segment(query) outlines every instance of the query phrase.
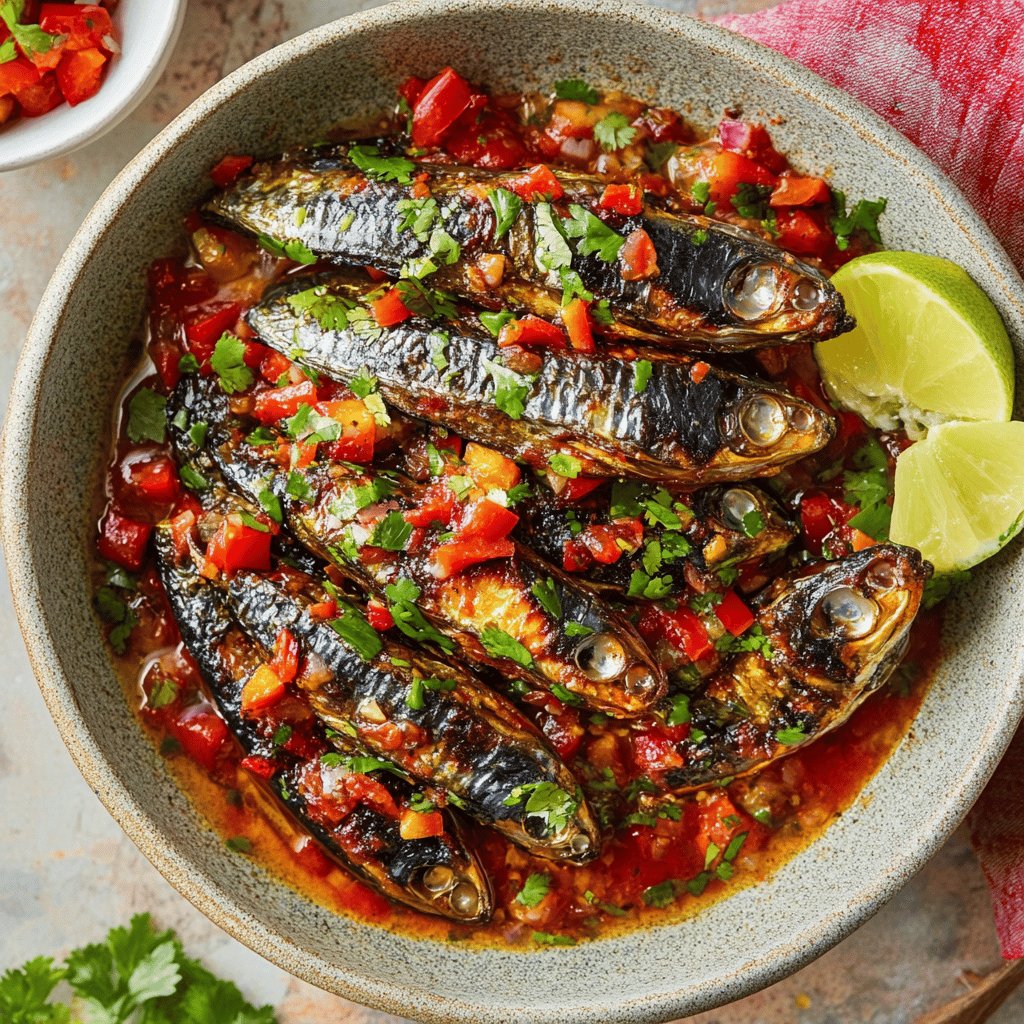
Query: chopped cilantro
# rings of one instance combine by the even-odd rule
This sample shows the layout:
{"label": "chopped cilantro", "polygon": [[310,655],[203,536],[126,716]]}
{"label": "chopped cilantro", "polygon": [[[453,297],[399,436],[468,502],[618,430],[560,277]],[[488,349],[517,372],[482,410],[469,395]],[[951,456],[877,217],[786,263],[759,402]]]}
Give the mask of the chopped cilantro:
{"label": "chopped cilantro", "polygon": [[697,246],[703,245],[708,239],[708,232],[704,229],[697,229],[691,237],[694,245]]}
{"label": "chopped cilantro", "polygon": [[257,499],[260,506],[275,522],[279,524],[283,522],[283,514],[281,502],[277,495],[266,485],[257,495]]}
{"label": "chopped cilantro", "polygon": [[363,756],[349,756],[336,753],[328,753],[320,756],[321,763],[328,767],[341,767],[353,774],[368,774],[375,771],[384,771],[403,779],[408,779],[408,775],[392,762],[371,755]]}
{"label": "chopped cilantro", "polygon": [[400,184],[411,184],[413,171],[416,165],[410,160],[400,157],[381,157],[378,146],[356,145],[349,148],[347,158],[368,176],[383,181],[394,181]]}
{"label": "chopped cilantro", "polygon": [[200,363],[194,354],[187,352],[180,357],[178,364],[178,368],[181,373],[191,373],[198,372],[200,368]]}
{"label": "chopped cilantro", "polygon": [[446,265],[451,265],[458,261],[461,254],[461,245],[446,231],[439,226],[433,229],[429,241],[429,250],[432,255],[441,258]]}
{"label": "chopped cilantro", "polygon": [[429,240],[431,231],[439,213],[436,199],[432,197],[403,199],[398,202],[396,209],[398,213],[402,215],[397,225],[398,233],[409,229],[420,243],[425,243]]}
{"label": "chopped cilantro", "polygon": [[643,359],[638,359],[634,364],[634,372],[633,385],[634,391],[638,394],[642,394],[646,389],[651,377],[653,369],[653,365],[649,360]]}
{"label": "chopped cilantro", "polygon": [[497,408],[514,420],[521,419],[525,411],[525,407],[532,385],[532,380],[505,367],[493,360],[484,359],[484,367],[494,381],[495,387],[494,402]]}
{"label": "chopped cilantro", "polygon": [[351,605],[340,604],[341,615],[329,623],[338,636],[365,661],[370,661],[379,654],[383,646],[380,637],[367,621],[364,615]]}
{"label": "chopped cilantro", "polygon": [[251,840],[244,836],[234,836],[227,839],[225,844],[228,849],[234,852],[243,853],[248,853],[252,851],[253,846]]}
{"label": "chopped cilantro", "polygon": [[676,694],[669,698],[671,706],[669,712],[666,716],[666,724],[670,726],[676,726],[690,723],[691,717],[689,703],[689,697],[685,694]]}
{"label": "chopped cilantro", "polygon": [[222,390],[228,394],[244,391],[253,383],[254,376],[252,371],[245,363],[244,359],[246,348],[245,344],[241,339],[230,333],[224,333],[217,342],[210,358],[210,365],[217,374]]}
{"label": "chopped cilantro", "polygon": [[260,426],[255,429],[245,438],[245,442],[254,447],[262,446],[274,443],[276,439],[275,435],[265,426]]}
{"label": "chopped cilantro", "polygon": [[667,575],[653,577],[640,570],[634,570],[631,575],[627,596],[652,600],[658,600],[668,596],[674,588],[671,576]]}
{"label": "chopped cilantro", "polygon": [[620,112],[611,112],[594,126],[594,136],[603,149],[610,151],[618,150],[630,144],[636,135],[636,129],[630,125],[628,118]]}
{"label": "chopped cilantro", "polygon": [[396,625],[402,633],[414,640],[433,643],[445,652],[450,654],[454,652],[454,643],[431,625],[415,604],[421,593],[420,589],[409,579],[402,577],[396,583],[385,586],[385,595],[389,603],[389,609]]}
{"label": "chopped cilantro", "polygon": [[301,240],[295,239],[281,241],[261,232],[256,238],[260,246],[277,258],[286,258],[304,265],[310,265],[316,262],[316,257],[312,252]]}
{"label": "chopped cilantro", "polygon": [[541,819],[545,827],[545,834],[553,834],[559,832],[567,826],[579,807],[579,801],[571,794],[554,783],[547,781],[542,781],[515,786],[508,797],[504,798],[503,805],[509,807],[523,805],[524,817],[536,817]]}
{"label": "chopped cilantro", "polygon": [[147,440],[163,443],[166,435],[166,398],[146,386],[136,392],[129,403],[128,414],[127,432],[129,439],[136,443]]}
{"label": "chopped cilantro", "polygon": [[484,630],[481,635],[481,642],[485,650],[493,657],[507,658],[525,668],[534,668],[534,662],[529,650],[519,641],[501,629],[491,627]]}
{"label": "chopped cilantro", "polygon": [[566,687],[559,683],[552,683],[550,686],[550,691],[562,704],[572,706],[582,706],[584,703],[580,697],[573,693]]}
{"label": "chopped cilantro", "polygon": [[414,676],[409,692],[406,697],[406,703],[412,710],[422,710],[425,705],[424,692],[428,690],[434,692],[449,692],[455,689],[457,685],[456,680],[448,678],[426,677]]}
{"label": "chopped cilantro", "polygon": [[665,908],[674,903],[678,895],[677,884],[674,880],[668,879],[656,885],[649,887],[643,891],[642,898],[645,905],[661,909]]}
{"label": "chopped cilantro", "polygon": [[675,155],[679,148],[678,144],[671,142],[663,142],[649,145],[644,156],[644,161],[651,170],[658,171]]}
{"label": "chopped cilantro", "polygon": [[503,310],[496,312],[482,312],[478,315],[480,320],[483,325],[494,338],[498,337],[503,326],[507,323],[515,319],[514,314],[507,310]]}
{"label": "chopped cilantro", "polygon": [[552,578],[548,576],[546,580],[537,579],[531,587],[531,593],[550,616],[556,620],[561,620],[563,612],[557,589]]}
{"label": "chopped cilantro", "polygon": [[571,637],[580,637],[592,634],[595,631],[590,627],[580,623],[574,622],[567,622],[564,627],[566,636]]}
{"label": "chopped cilantro", "polygon": [[376,525],[368,544],[373,547],[391,551],[403,551],[413,531],[412,524],[406,521],[401,512],[392,510]]}
{"label": "chopped cilantro", "polygon": [[326,331],[344,330],[349,326],[348,313],[353,304],[344,299],[327,291],[326,286],[316,286],[290,295],[287,299],[287,303],[296,314],[309,314]]}
{"label": "chopped cilantro", "polygon": [[419,791],[414,791],[409,798],[409,808],[416,813],[424,814],[432,812],[436,809],[436,805],[423,793]]}
{"label": "chopped cilantro", "polygon": [[808,737],[802,724],[776,731],[775,738],[780,744],[788,746],[797,745],[805,741]]}
{"label": "chopped cilantro", "polygon": [[691,186],[690,192],[693,199],[702,206],[708,203],[710,199],[710,182],[701,180],[693,182]]}
{"label": "chopped cilantro", "polygon": [[511,508],[521,501],[531,496],[531,490],[529,484],[525,483],[516,484],[506,492],[506,507]]}
{"label": "chopped cilantro", "polygon": [[551,456],[548,461],[548,465],[553,472],[565,478],[574,479],[578,477],[582,468],[581,462],[573,456],[559,453]]}
{"label": "chopped cilantro", "polygon": [[487,195],[495,215],[494,241],[500,239],[511,227],[521,212],[522,206],[522,201],[515,193],[503,188],[494,188]]}
{"label": "chopped cilantro", "polygon": [[642,515],[643,509],[640,499],[644,491],[643,485],[634,481],[617,480],[612,484],[610,511],[611,519],[630,518],[637,518]]}
{"label": "chopped cilantro", "polygon": [[551,877],[544,873],[534,872],[527,877],[520,891],[515,898],[517,902],[527,907],[532,908],[538,906],[550,891]]}
{"label": "chopped cilantro", "polygon": [[185,464],[180,467],[179,474],[182,481],[192,490],[201,491],[209,488],[209,481],[189,464]]}
{"label": "chopped cilantro", "polygon": [[945,599],[957,588],[967,583],[971,578],[969,570],[962,570],[934,576],[925,583],[922,604],[927,609],[932,608]]}
{"label": "chopped cilantro", "polygon": [[748,538],[754,538],[764,531],[765,527],[764,518],[758,509],[753,509],[745,513],[742,519],[742,531]]}
{"label": "chopped cilantro", "polygon": [[874,243],[881,244],[881,238],[878,226],[878,219],[887,207],[887,201],[884,197],[874,201],[862,200],[858,201],[851,211],[847,214],[845,193],[837,189],[832,189],[834,213],[830,219],[830,225],[836,237],[836,247],[842,251],[848,248],[851,236],[857,230],[863,230]]}
{"label": "chopped cilantro", "polygon": [[549,270],[558,270],[571,266],[572,252],[563,232],[562,221],[555,216],[553,208],[550,203],[538,203],[535,207],[535,214],[537,241],[536,259],[542,268]]}
{"label": "chopped cilantro", "polygon": [[577,101],[592,105],[598,103],[600,98],[598,92],[581,79],[574,78],[556,81],[554,88],[556,98],[560,99]]}
{"label": "chopped cilantro", "polygon": [[297,471],[291,471],[288,477],[286,485],[286,493],[290,496],[304,503],[308,504],[312,501],[313,495],[312,488],[303,474]]}
{"label": "chopped cilantro", "polygon": [[577,940],[567,935],[555,934],[538,931],[533,931],[532,934],[533,941],[541,945],[562,946],[574,946]]}
{"label": "chopped cilantro", "polygon": [[606,225],[598,217],[576,204],[572,204],[569,208],[571,218],[562,222],[566,236],[580,239],[576,250],[582,255],[595,253],[602,262],[613,263],[617,258],[620,250],[625,242],[625,238]]}
{"label": "chopped cilantro", "polygon": [[748,183],[739,184],[731,201],[734,209],[741,217],[760,220],[767,218],[771,212],[768,204],[772,191],[771,186]]}

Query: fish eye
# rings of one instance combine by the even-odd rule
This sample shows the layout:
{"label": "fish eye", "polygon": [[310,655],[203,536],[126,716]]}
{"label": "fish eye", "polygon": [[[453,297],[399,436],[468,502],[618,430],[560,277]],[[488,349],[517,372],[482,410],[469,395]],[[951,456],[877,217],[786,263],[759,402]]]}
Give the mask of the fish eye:
{"label": "fish eye", "polygon": [[569,846],[572,853],[579,856],[589,853],[591,849],[591,842],[588,836],[582,833],[576,833],[570,842]]}
{"label": "fish eye", "polygon": [[790,426],[794,429],[800,432],[806,432],[811,430],[815,425],[815,417],[813,413],[809,408],[802,406],[796,406],[789,410],[788,417]]}
{"label": "fish eye", "polygon": [[824,596],[820,603],[821,610],[827,622],[847,639],[853,640],[862,638],[870,633],[874,627],[878,616],[878,608],[874,601],[850,587],[839,587]]}
{"label": "fish eye", "polygon": [[820,305],[823,298],[823,294],[817,283],[809,278],[801,278],[793,288],[791,300],[794,308],[801,311],[812,311]]}
{"label": "fish eye", "polygon": [[724,300],[728,310],[741,320],[750,321],[758,320],[772,313],[778,306],[780,293],[778,275],[775,266],[770,263],[746,263],[736,268],[727,280],[724,291]]}
{"label": "fish eye", "polygon": [[479,912],[480,899],[476,888],[468,882],[460,882],[452,891],[448,898],[450,906],[455,913],[463,917],[472,917]]}
{"label": "fish eye", "polygon": [[886,559],[880,559],[870,567],[864,578],[865,583],[874,589],[881,591],[888,591],[894,589],[897,585],[895,567],[892,562]]}
{"label": "fish eye", "polygon": [[620,641],[608,633],[598,633],[585,638],[576,649],[575,656],[576,664],[587,677],[596,682],[607,681],[618,678],[625,670],[626,652]]}
{"label": "fish eye", "polygon": [[659,682],[644,665],[638,664],[630,667],[626,673],[625,680],[625,688],[628,693],[647,693],[657,688]]}
{"label": "fish eye", "polygon": [[744,488],[735,487],[726,491],[721,498],[720,509],[722,520],[728,528],[737,531],[743,531],[745,517],[751,513],[759,510],[759,503],[753,494]]}
{"label": "fish eye", "polygon": [[421,879],[424,888],[431,894],[439,894],[445,892],[453,886],[455,879],[453,870],[445,865],[434,865],[425,869]]}
{"label": "fish eye", "polygon": [[739,410],[738,419],[740,429],[746,439],[752,444],[759,447],[767,447],[776,443],[781,439],[787,429],[787,414],[782,404],[774,395],[760,394],[748,399]]}

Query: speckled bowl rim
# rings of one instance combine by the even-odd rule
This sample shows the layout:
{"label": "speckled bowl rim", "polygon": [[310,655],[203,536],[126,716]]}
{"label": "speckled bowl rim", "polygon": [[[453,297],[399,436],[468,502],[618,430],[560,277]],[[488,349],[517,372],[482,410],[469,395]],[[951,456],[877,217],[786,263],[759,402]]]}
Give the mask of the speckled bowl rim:
{"label": "speckled bowl rim", "polygon": [[[45,292],[31,326],[15,376],[0,452],[0,492],[3,496],[2,537],[18,619],[34,671],[49,710],[80,772],[122,829],[170,883],[210,919],[251,949],[306,981],[366,1005],[427,1020],[476,1022],[488,1009],[436,992],[428,1007],[399,982],[382,983],[341,968],[303,950],[252,917],[223,886],[193,874],[160,837],[160,827],[111,769],[85,724],[45,627],[27,523],[14,511],[27,508],[27,469],[15,453],[28,450],[37,417],[43,374],[66,311],[66,296],[127,199],[165,155],[180,145],[191,129],[262,74],[349,34],[418,22],[452,10],[449,0],[402,0],[396,3],[350,16],[299,36],[254,59],[200,96],[127,165],[95,204],[69,246]],[[875,913],[943,844],[972,806],[1014,734],[1024,703],[1024,676],[1005,682],[1013,711],[978,741],[976,754],[959,781],[935,796],[934,831],[916,836],[916,844],[885,876],[867,878],[842,906],[761,955],[742,972],[724,972],[714,980],[599,1007],[581,1005],[529,1011],[528,1019],[556,1022],[573,1019],[659,1021],[712,1008],[776,982],[825,952]],[[1024,284],[989,229],[951,182],[902,135],[852,97],[774,51],[725,29],[659,8],[627,3],[603,10],[587,5],[586,14],[696,41],[720,57],[770,72],[780,85],[855,127],[858,134],[922,181],[981,256],[1014,305],[1024,315]],[[496,8],[579,14],[580,6],[572,0],[517,0],[508,4],[484,0],[460,0],[459,10],[481,12]]]}

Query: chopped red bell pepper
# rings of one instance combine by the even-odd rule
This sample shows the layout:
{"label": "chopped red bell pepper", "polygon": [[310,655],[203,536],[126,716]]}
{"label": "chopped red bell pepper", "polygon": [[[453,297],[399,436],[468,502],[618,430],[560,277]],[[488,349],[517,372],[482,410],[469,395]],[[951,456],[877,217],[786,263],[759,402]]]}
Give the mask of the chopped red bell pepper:
{"label": "chopped red bell pepper", "polygon": [[673,740],[661,730],[655,728],[633,734],[632,739],[633,755],[634,761],[643,773],[662,772],[672,768],[682,767],[684,763],[683,757],[676,748]]}
{"label": "chopped red bell pepper", "polygon": [[461,164],[493,170],[507,170],[519,167],[527,160],[527,151],[519,135],[516,123],[508,113],[487,108],[474,112],[470,106],[445,137],[444,148]]}
{"label": "chopped red bell pepper", "polygon": [[487,498],[478,498],[464,509],[461,522],[457,532],[459,540],[479,539],[485,541],[496,541],[507,537],[518,523],[519,517],[515,512]]}
{"label": "chopped red bell pepper", "polygon": [[442,814],[437,811],[419,812],[409,808],[402,812],[399,825],[399,832],[402,840],[412,840],[423,839],[438,836],[444,834],[444,822]]}
{"label": "chopped red bell pepper", "polygon": [[82,5],[70,3],[45,3],[40,6],[39,25],[47,33],[64,37],[61,48],[67,51],[80,51],[100,46],[109,53],[108,43],[103,40],[114,38],[114,29],[109,12],[99,5]]}
{"label": "chopped red bell pepper", "polygon": [[260,375],[269,383],[276,385],[282,376],[290,372],[293,364],[286,356],[269,348],[261,361],[259,367]]}
{"label": "chopped red bell pepper", "polygon": [[446,67],[425,85],[415,100],[412,110],[412,143],[418,147],[436,146],[470,103],[473,94],[468,83],[450,67]]}
{"label": "chopped red bell pepper", "polygon": [[386,606],[374,597],[368,601],[366,608],[366,616],[368,624],[377,632],[385,632],[394,626],[393,616]]}
{"label": "chopped red bell pepper", "polygon": [[427,81],[416,76],[410,76],[402,82],[398,89],[399,94],[406,102],[411,110],[425,85]]}
{"label": "chopped red bell pepper", "polygon": [[274,759],[256,755],[251,755],[244,758],[240,761],[240,766],[259,778],[266,780],[272,779],[279,769],[279,765]]}
{"label": "chopped red bell pepper", "polygon": [[176,555],[180,559],[185,557],[190,549],[189,541],[197,520],[197,514],[188,508],[177,513],[170,523],[172,541]]}
{"label": "chopped red bell pepper", "polygon": [[697,614],[684,604],[674,610],[670,610],[652,605],[644,609],[638,624],[639,631],[649,643],[654,643],[663,638],[694,662],[711,653],[714,648],[706,629]]}
{"label": "chopped red bell pepper", "polygon": [[210,177],[217,187],[226,188],[231,185],[246,171],[254,164],[254,157],[246,155],[228,155],[221,159],[210,171]]}
{"label": "chopped red bell pepper", "polygon": [[566,348],[566,334],[562,327],[530,314],[521,318],[510,321],[502,326],[498,341],[499,347],[523,346],[539,346],[558,350]]}
{"label": "chopped red bell pepper", "polygon": [[602,485],[606,481],[601,478],[578,476],[579,477],[566,479],[559,496],[562,503],[571,503],[581,499]]}
{"label": "chopped red bell pepper", "polygon": [[137,570],[142,566],[149,537],[153,529],[152,525],[129,519],[109,509],[101,522],[97,548],[100,557],[114,562],[131,570]]}
{"label": "chopped red bell pepper", "polygon": [[189,349],[200,363],[206,363],[212,354],[217,342],[225,332],[231,329],[239,319],[242,306],[238,303],[230,303],[216,307],[205,307],[190,315],[185,324],[185,334]]}
{"label": "chopped red bell pepper", "polygon": [[[23,114],[29,117],[41,116],[56,108],[64,101],[56,76],[51,71],[41,77],[38,82],[18,90],[15,95]],[[0,75],[4,68],[15,62],[0,65]]]}
{"label": "chopped red bell pepper", "polygon": [[718,204],[724,204],[732,199],[741,184],[762,185],[774,189],[778,178],[761,165],[741,154],[725,150],[714,157],[714,168],[710,181],[710,198]]}
{"label": "chopped red bell pepper", "polygon": [[96,94],[100,88],[103,70],[108,59],[107,55],[100,49],[95,47],[65,54],[62,58],[56,70],[57,80],[64,97],[71,106],[75,106]]}
{"label": "chopped red bell pepper", "polygon": [[776,241],[779,246],[799,255],[825,255],[834,248],[835,236],[825,221],[824,214],[819,210],[810,211],[797,208],[787,208],[779,211],[776,218],[778,235]]}
{"label": "chopped red bell pepper", "polygon": [[319,620],[330,620],[338,617],[339,612],[338,603],[334,600],[322,601],[308,606],[307,611],[311,618]]}
{"label": "chopped red bell pepper", "polygon": [[283,418],[293,416],[303,404],[312,405],[316,402],[317,394],[315,385],[308,379],[297,384],[264,390],[255,395],[253,416],[262,423],[273,423]]}
{"label": "chopped red bell pepper", "polygon": [[595,352],[595,346],[589,312],[589,304],[581,298],[577,297],[561,310],[561,318],[569,338],[569,342],[572,349],[588,353]]}
{"label": "chopped red bell pepper", "polygon": [[128,468],[128,491],[139,501],[160,505],[171,504],[176,501],[179,491],[179,482],[176,464],[168,456],[160,455],[149,459],[132,462]]}
{"label": "chopped red bell pepper", "polygon": [[298,674],[299,656],[299,645],[294,635],[286,628],[281,628],[276,638],[269,667],[284,684],[292,682]]}
{"label": "chopped red bell pepper", "polygon": [[17,95],[37,84],[42,76],[38,68],[24,56],[18,56],[13,60],[0,64],[0,96],[10,94]]}
{"label": "chopped red bell pepper", "polygon": [[400,811],[390,792],[379,782],[365,774],[353,774],[345,777],[343,784],[346,791],[353,799],[376,808],[388,816],[398,820],[400,816]]}
{"label": "chopped red bell pepper", "polygon": [[169,730],[174,738],[179,742],[185,754],[208,772],[213,770],[218,755],[229,735],[228,727],[208,704],[190,705],[178,716],[169,723]]}
{"label": "chopped red bell pepper", "polygon": [[642,520],[635,518],[618,520],[608,524],[591,524],[584,529],[576,539],[586,547],[595,561],[604,564],[613,564],[621,558],[625,550],[636,551],[643,542],[644,528]]}
{"label": "chopped red bell pepper", "polygon": [[331,458],[361,464],[369,463],[373,458],[376,435],[376,424],[373,413],[362,400],[355,398],[320,403],[318,407],[322,414],[329,417],[341,425],[342,431],[340,438],[328,443],[328,450]]}
{"label": "chopped red bell pepper", "polygon": [[743,155],[761,165],[770,172],[777,173],[785,168],[786,160],[775,148],[769,132],[763,125],[744,122],[725,117],[719,126],[719,137],[724,150]]}
{"label": "chopped red bell pepper", "polygon": [[208,544],[206,553],[207,561],[223,572],[230,573],[242,569],[250,569],[258,571],[268,571],[270,567],[270,555],[271,533],[258,530],[244,524],[240,517],[232,514],[225,519]]}
{"label": "chopped red bell pepper", "polygon": [[800,503],[800,516],[806,544],[813,553],[820,554],[822,550],[822,542],[836,527],[845,525],[856,513],[857,509],[837,499],[821,493],[809,493],[802,497]]}
{"label": "chopped red bell pepper", "polygon": [[492,560],[512,557],[515,549],[512,542],[508,540],[487,540],[480,537],[469,540],[453,541],[438,547],[434,552],[431,559],[431,571],[439,579],[444,580],[458,574],[473,565]]}
{"label": "chopped red bell pepper", "polygon": [[398,288],[391,288],[380,298],[370,303],[373,314],[378,324],[382,327],[388,327],[396,325],[408,319],[415,314],[406,306],[402,299],[401,293]]}
{"label": "chopped red bell pepper", "polygon": [[526,201],[532,201],[537,198],[548,198],[554,201],[564,197],[564,189],[549,167],[545,164],[537,164],[507,181],[507,187],[522,199]]}
{"label": "chopped red bell pepper", "polygon": [[643,195],[639,187],[631,184],[610,184],[605,187],[599,201],[599,206],[603,209],[626,216],[634,216],[641,212],[643,205]]}
{"label": "chopped red bell pepper", "polygon": [[831,193],[828,185],[822,178],[785,174],[780,177],[777,185],[771,196],[769,205],[774,208],[808,206],[826,202],[830,199]]}
{"label": "chopped red bell pepper", "polygon": [[521,471],[514,461],[494,450],[470,441],[465,448],[464,460],[470,474],[479,487],[485,490],[496,489],[507,491],[518,484],[521,479]]}
{"label": "chopped red bell pepper", "polygon": [[449,526],[456,503],[456,497],[447,480],[439,480],[427,486],[424,490],[417,506],[404,512],[404,517],[412,526],[425,528],[439,522],[445,529]]}
{"label": "chopped red bell pepper", "polygon": [[645,280],[658,275],[657,253],[651,238],[645,230],[638,228],[628,235],[618,255],[622,266],[622,278],[627,281]]}
{"label": "chopped red bell pepper", "polygon": [[734,636],[739,636],[754,624],[755,618],[751,611],[734,590],[730,589],[723,596],[722,600],[714,609],[717,617],[726,630]]}
{"label": "chopped red bell pepper", "polygon": [[277,703],[284,697],[286,690],[285,683],[268,664],[260,664],[241,688],[241,709],[243,714],[251,715],[267,709]]}

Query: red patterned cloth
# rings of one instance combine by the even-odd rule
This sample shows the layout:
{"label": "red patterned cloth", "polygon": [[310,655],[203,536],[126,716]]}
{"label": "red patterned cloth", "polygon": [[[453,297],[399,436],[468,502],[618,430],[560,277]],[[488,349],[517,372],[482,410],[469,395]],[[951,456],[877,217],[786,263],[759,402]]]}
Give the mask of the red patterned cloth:
{"label": "red patterned cloth", "polygon": [[[1020,270],[1024,271],[1024,1],[1015,0],[918,0],[914,3],[891,0],[791,0],[769,10],[717,19],[722,24],[797,60],[872,108],[932,158],[955,182],[990,225]],[[1005,959],[1024,958],[1024,734],[1021,730],[970,817],[972,839],[992,894],[996,926]]]}

